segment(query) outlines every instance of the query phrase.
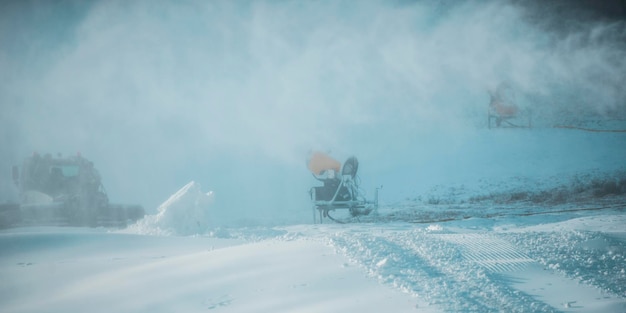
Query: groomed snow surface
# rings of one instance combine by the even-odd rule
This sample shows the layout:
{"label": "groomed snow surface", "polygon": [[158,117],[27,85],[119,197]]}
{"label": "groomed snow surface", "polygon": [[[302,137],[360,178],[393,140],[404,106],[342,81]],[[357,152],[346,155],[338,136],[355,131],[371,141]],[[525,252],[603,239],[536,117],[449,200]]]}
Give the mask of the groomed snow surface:
{"label": "groomed snow surface", "polygon": [[405,222],[336,224],[233,228],[198,236],[167,236],[141,235],[101,229],[65,228],[25,228],[4,230],[0,235],[1,254],[0,259],[0,311],[5,312],[254,312],[626,312],[625,234],[623,209],[612,209],[599,213],[579,212],[544,216],[545,223],[531,217],[509,216],[490,219],[477,218],[437,223],[409,223]]}

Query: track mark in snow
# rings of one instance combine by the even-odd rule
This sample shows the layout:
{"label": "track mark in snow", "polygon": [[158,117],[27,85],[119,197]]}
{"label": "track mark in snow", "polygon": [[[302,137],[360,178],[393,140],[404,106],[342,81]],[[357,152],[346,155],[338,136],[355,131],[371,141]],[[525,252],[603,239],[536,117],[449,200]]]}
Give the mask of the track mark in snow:
{"label": "track mark in snow", "polygon": [[21,262],[16,264],[23,267],[30,266],[34,265],[34,263],[28,262],[27,262]]}
{"label": "track mark in snow", "polygon": [[367,233],[343,232],[331,234],[329,240],[338,250],[366,268],[369,273],[383,282],[426,301],[425,306],[434,305],[448,312],[556,312],[556,309],[526,293],[511,287],[508,282],[497,275],[490,275],[485,268],[464,257],[464,246],[428,233],[422,230],[410,230],[408,231],[373,232]]}
{"label": "track mark in snow", "polygon": [[[388,229],[382,228],[363,231],[358,227],[347,227],[341,231],[324,234],[328,241],[342,253],[361,265],[381,282],[411,294],[425,301],[424,306],[432,305],[447,312],[626,312],[626,301],[617,294],[605,293],[589,282],[601,283],[613,291],[622,291],[618,286],[623,265],[623,242],[603,236],[596,236],[592,233],[568,232],[544,233],[433,233],[427,228]],[[587,281],[575,279],[557,269],[576,269],[584,268],[585,261],[596,279]],[[604,279],[605,273],[611,273],[611,281]]]}
{"label": "track mark in snow", "polygon": [[516,233],[502,234],[506,240],[523,249],[543,266],[586,284],[597,287],[607,292],[626,298],[626,242],[622,239],[626,237],[625,233],[615,233],[609,234],[590,231],[557,231],[553,232],[533,232],[531,237],[525,233]]}
{"label": "track mark in snow", "polygon": [[522,270],[535,261],[523,253],[519,251],[511,244],[501,239],[485,234],[439,234],[433,235],[443,240],[462,246],[465,250],[463,256],[467,259],[493,272],[505,272],[518,271]]}
{"label": "track mark in snow", "polygon": [[208,302],[209,304],[208,309],[211,310],[217,309],[221,307],[224,307],[229,305],[233,302],[234,298],[233,298],[229,295],[224,295],[215,299],[209,299]]}
{"label": "track mark in snow", "polygon": [[[583,309],[590,312],[623,312],[625,302],[617,296],[605,294],[596,288],[547,269],[538,262],[518,250],[515,245],[495,235],[488,234],[464,233],[462,234],[431,234],[431,236],[457,245],[464,259],[491,271],[487,276],[494,281],[499,281],[502,288],[511,288],[531,297],[537,301],[541,301],[555,309],[567,312]],[[567,239],[562,235],[557,235],[558,245],[574,249],[580,245],[571,239]],[[590,237],[582,242],[593,246],[597,246],[606,241]],[[573,259],[572,253],[562,253],[563,257],[567,259]],[[545,255],[540,254],[536,256],[544,259]],[[611,243],[604,243],[612,247]],[[526,239],[529,243],[534,241]],[[539,234],[533,234],[533,238]]]}

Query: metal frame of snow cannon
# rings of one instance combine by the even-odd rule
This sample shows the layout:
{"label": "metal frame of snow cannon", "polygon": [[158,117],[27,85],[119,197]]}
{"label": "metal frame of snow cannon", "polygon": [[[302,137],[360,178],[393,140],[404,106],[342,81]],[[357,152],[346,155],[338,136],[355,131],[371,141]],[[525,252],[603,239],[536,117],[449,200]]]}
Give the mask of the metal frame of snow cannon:
{"label": "metal frame of snow cannon", "polygon": [[[495,128],[532,128],[532,121],[530,111],[525,110],[523,111],[519,111],[513,114],[501,114],[492,108],[490,107],[488,111],[488,129]],[[523,124],[519,122],[523,122]]]}
{"label": "metal frame of snow cannon", "polygon": [[336,222],[342,223],[342,221],[335,219],[328,212],[340,209],[347,209],[352,217],[357,217],[363,215],[367,215],[378,208],[378,188],[376,189],[374,201],[370,201],[366,200],[362,191],[359,187],[359,179],[356,175],[358,168],[358,160],[354,157],[350,157],[343,165],[340,173],[336,173],[334,169],[328,169],[321,175],[314,175],[315,178],[323,182],[323,186],[312,187],[310,190],[311,199],[313,204],[313,222],[317,223],[317,215],[319,211],[319,222],[323,224],[323,219],[326,217]]}

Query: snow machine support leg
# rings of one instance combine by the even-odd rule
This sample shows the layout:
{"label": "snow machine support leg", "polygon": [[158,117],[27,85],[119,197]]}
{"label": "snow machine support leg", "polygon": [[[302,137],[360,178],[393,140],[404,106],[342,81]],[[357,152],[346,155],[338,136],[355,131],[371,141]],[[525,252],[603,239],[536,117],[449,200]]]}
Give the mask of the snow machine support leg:
{"label": "snow machine support leg", "polygon": [[[312,205],[313,220],[313,224],[317,223],[316,222],[316,206],[314,205]],[[315,199],[316,195],[316,193],[315,188],[311,188],[310,191],[310,193],[311,199]]]}

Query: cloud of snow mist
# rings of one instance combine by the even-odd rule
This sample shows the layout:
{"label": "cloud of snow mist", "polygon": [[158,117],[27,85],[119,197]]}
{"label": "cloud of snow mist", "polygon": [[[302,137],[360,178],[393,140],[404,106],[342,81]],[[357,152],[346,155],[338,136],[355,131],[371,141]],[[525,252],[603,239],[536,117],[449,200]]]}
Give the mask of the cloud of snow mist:
{"label": "cloud of snow mist", "polygon": [[613,40],[624,33],[623,24],[597,24],[573,33],[551,33],[533,25],[526,17],[524,7],[503,1],[420,1],[401,3],[382,1],[211,1],[187,1],[173,3],[164,1],[20,2],[6,4],[0,19],[0,49],[2,121],[18,121],[2,125],[9,147],[1,157],[9,165],[32,151],[72,153],[77,150],[96,163],[113,200],[140,202],[152,209],[191,179],[215,191],[215,205],[233,211],[233,215],[256,216],[278,210],[300,211],[306,203],[310,181],[303,162],[309,148],[331,149],[339,159],[355,154],[373,171],[387,169],[395,157],[410,159],[418,153],[448,151],[475,129],[484,128],[489,89],[506,80],[517,89],[518,101],[543,116],[546,126],[565,111],[581,111],[607,115],[624,112],[626,60],[624,42]]}

